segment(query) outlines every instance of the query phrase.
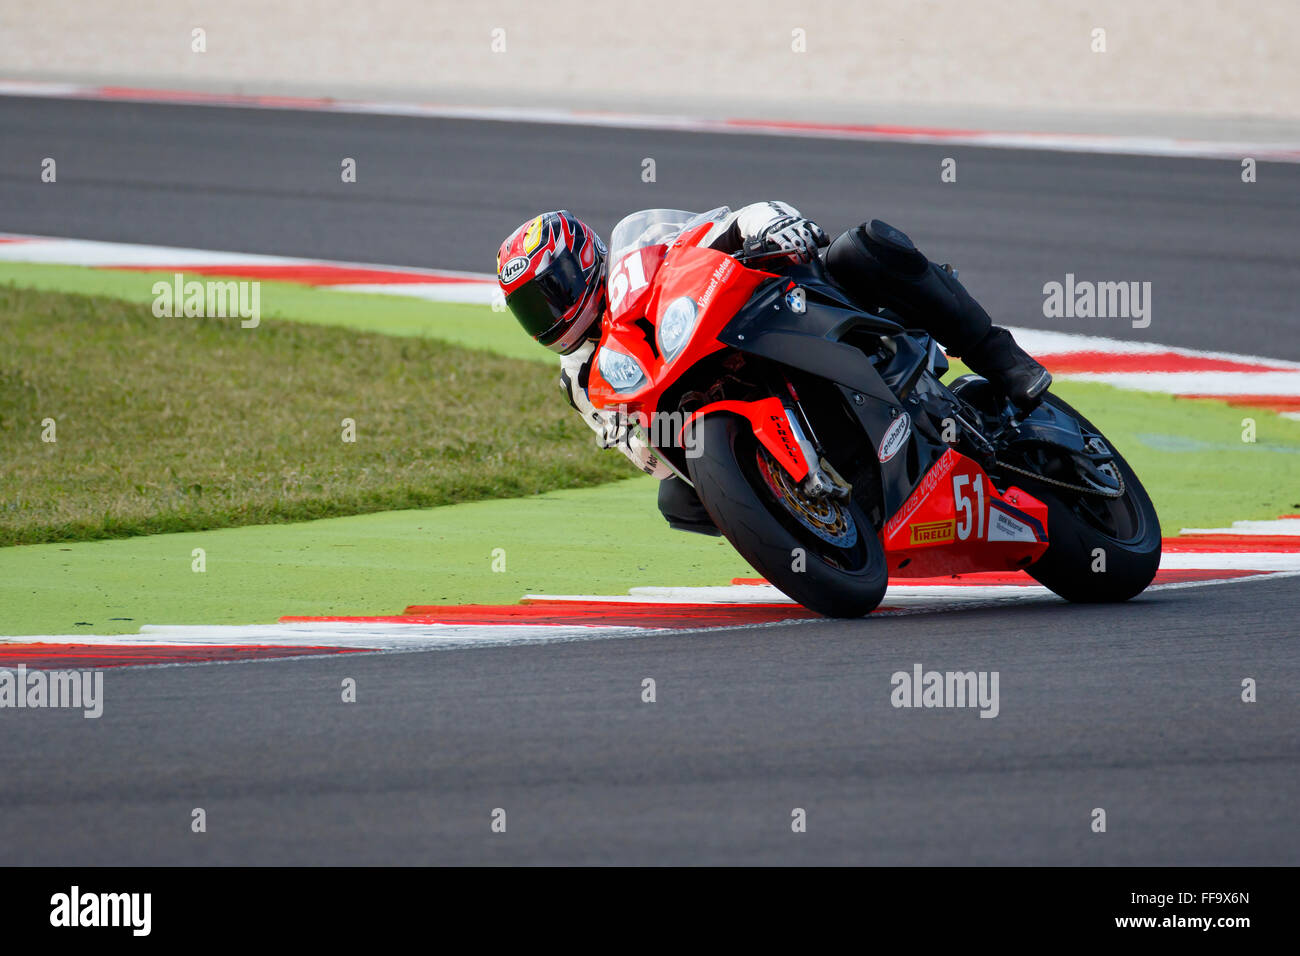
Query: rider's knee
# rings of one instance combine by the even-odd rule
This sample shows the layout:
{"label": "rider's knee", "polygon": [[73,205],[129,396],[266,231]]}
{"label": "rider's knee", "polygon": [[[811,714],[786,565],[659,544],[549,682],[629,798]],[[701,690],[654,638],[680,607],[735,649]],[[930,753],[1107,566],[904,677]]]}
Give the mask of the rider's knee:
{"label": "rider's knee", "polygon": [[864,308],[886,308],[900,315],[909,326],[924,328],[947,346],[959,351],[980,340],[991,328],[991,320],[951,271],[932,263],[903,232],[877,219],[844,232],[832,243],[826,254],[826,267],[831,278]]}
{"label": "rider's knee", "polygon": [[879,220],[873,220],[843,232],[828,248],[825,259],[829,275],[856,299],[868,302],[899,282],[914,282],[923,277],[929,267],[929,261],[903,232]]}

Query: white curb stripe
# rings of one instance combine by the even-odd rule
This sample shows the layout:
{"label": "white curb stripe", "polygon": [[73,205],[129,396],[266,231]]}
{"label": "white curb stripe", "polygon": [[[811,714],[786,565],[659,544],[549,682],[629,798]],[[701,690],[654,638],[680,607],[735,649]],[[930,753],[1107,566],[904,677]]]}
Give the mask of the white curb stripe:
{"label": "white curb stripe", "polygon": [[[489,274],[360,263],[96,241],[0,234],[0,261],[77,265],[104,268],[147,266],[165,273],[182,272],[187,268],[229,266],[236,277],[242,267],[262,269],[303,268],[327,276],[334,270],[372,270],[394,274],[406,280],[427,278],[429,282],[393,281],[326,283],[314,286],[319,289],[405,296],[430,301],[488,304],[500,298],[494,275]],[[1243,367],[1243,371],[1197,371],[1107,372],[1103,367],[1094,371],[1058,373],[1058,379],[1096,382],[1127,389],[1177,395],[1208,395],[1248,399],[1253,396],[1300,398],[1300,363],[1229,353],[1204,351],[1095,336],[1012,327],[1013,334],[1028,352],[1043,357],[1050,367],[1052,357],[1081,353],[1096,353],[1096,361],[1103,364],[1105,355],[1177,357],[1230,361]],[[1282,370],[1250,371],[1252,365]],[[302,281],[288,276],[285,281]]]}
{"label": "white curb stripe", "polygon": [[1097,372],[1073,373],[1057,376],[1062,379],[1106,384],[1126,389],[1159,392],[1176,395],[1274,396],[1300,396],[1300,372],[1206,372],[1129,372],[1119,373]]}
{"label": "white curb stripe", "polygon": [[1300,371],[1300,362],[1289,361],[1236,353],[1196,349],[1108,337],[1011,326],[1007,326],[1019,344],[1033,355],[1046,355],[1085,352],[1131,355],[1151,355],[1170,354],[1191,358],[1214,359]]}
{"label": "white curb stripe", "polygon": [[493,277],[488,276],[479,281],[470,283],[424,284],[419,283],[334,285],[325,287],[335,291],[405,296],[431,301],[488,305],[492,304],[498,297],[498,287]]}
{"label": "white curb stripe", "polygon": [[[0,637],[0,644],[186,645],[197,646],[316,646],[376,651],[403,651],[514,646],[691,633],[683,628],[643,628],[631,626],[531,625],[437,625],[414,623],[295,622],[290,624],[227,626],[145,625],[137,635],[55,635]],[[881,617],[935,613],[1011,604],[1056,602],[1061,600],[1037,584],[1026,586],[893,586],[886,597]],[[771,585],[736,585],[720,587],[680,588],[633,588],[630,596],[547,596],[548,600],[644,600],[653,594],[666,603],[791,603]],[[1147,589],[1153,592],[1300,575],[1300,555],[1248,555],[1239,557],[1287,559],[1290,569],[1252,577],[1158,584]],[[709,631],[824,623],[820,618],[747,624],[700,627]],[[1200,558],[1204,555],[1166,555],[1170,558]],[[174,666],[175,662],[162,665],[137,664],[132,666]],[[207,661],[193,663],[230,663]]]}
{"label": "white curb stripe", "polygon": [[1181,535],[1231,534],[1240,535],[1285,535],[1300,536],[1300,518],[1282,518],[1269,520],[1252,520],[1234,521],[1229,528],[1185,528],[1180,531]]}

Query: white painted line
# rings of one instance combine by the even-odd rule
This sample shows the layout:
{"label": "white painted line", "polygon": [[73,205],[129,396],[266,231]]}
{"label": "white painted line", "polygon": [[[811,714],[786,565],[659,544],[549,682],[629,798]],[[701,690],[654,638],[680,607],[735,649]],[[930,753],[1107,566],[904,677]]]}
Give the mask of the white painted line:
{"label": "white painted line", "polygon": [[1077,381],[1102,383],[1120,388],[1183,395],[1273,396],[1300,396],[1300,370],[1284,372],[1224,372],[1208,371],[1186,372],[1090,372],[1070,373],[1059,377]]}
{"label": "white painted line", "polygon": [[1300,553],[1275,552],[1271,553],[1252,552],[1207,554],[1202,552],[1183,551],[1175,552],[1167,551],[1161,555],[1161,569],[1194,570],[1247,570],[1276,572],[1300,570]]}
{"label": "white painted line", "polygon": [[254,254],[100,241],[0,234],[0,239],[19,240],[0,243],[0,260],[50,264],[70,264],[97,267],[159,265],[165,270],[192,265],[228,264],[235,265],[309,265],[312,260]]}
{"label": "white painted line", "polygon": [[1300,371],[1300,362],[1296,362],[1242,354],[1208,350],[1202,350],[1086,334],[1008,326],[1018,343],[1033,355],[1046,355],[1079,352],[1098,352],[1106,354],[1142,355],[1169,353],[1194,358],[1209,358]]}
{"label": "white painted line", "polygon": [[333,291],[390,295],[418,298],[430,301],[490,305],[498,298],[498,287],[493,276],[485,276],[482,282],[466,283],[439,283],[429,284],[409,283],[387,284],[349,284],[333,285],[325,287]]}
{"label": "white painted line", "polygon": [[534,625],[456,625],[334,622],[233,626],[144,625],[138,634],[15,636],[0,638],[0,643],[35,643],[151,646],[170,645],[203,646],[316,646],[373,650],[436,649],[470,646],[501,646],[634,636],[655,633],[657,629],[628,626]]}
{"label": "white painted line", "polygon": [[[110,268],[147,266],[165,273],[182,272],[187,268],[230,266],[232,275],[239,276],[239,269],[264,270],[253,275],[293,282],[325,277],[315,289],[385,294],[431,301],[489,304],[500,298],[494,275],[490,274],[361,263],[109,242],[0,234],[0,251],[0,261],[29,262]],[[1229,353],[1205,351],[1053,331],[1012,328],[1017,339],[1030,353],[1047,356],[1084,352],[1098,352],[1098,371],[1059,373],[1059,379],[1100,382],[1122,388],[1179,395],[1196,394],[1248,398],[1255,396],[1300,396],[1300,363]],[[1282,371],[1104,372],[1106,355],[1157,355],[1229,361],[1244,366],[1269,366]],[[402,280],[330,283],[327,278],[334,272],[336,278],[355,278],[344,271],[367,270],[399,275]],[[311,276],[300,278],[291,273],[299,268],[311,271]],[[270,276],[266,270],[287,269],[285,276]]]}
{"label": "white painted line", "polygon": [[[692,628],[641,628],[629,626],[455,625],[331,622],[236,626],[145,625],[137,635],[58,635],[0,637],[0,644],[46,643],[51,644],[239,646],[251,644],[292,647],[315,646],[389,652],[515,646],[631,638],[826,623],[826,619],[810,619]],[[892,588],[876,617],[905,616],[1008,606],[1014,604],[1062,602],[1046,589],[1036,585],[972,587],[926,586]],[[1153,585],[1146,593],[1299,576],[1300,568],[1269,575]],[[710,596],[724,597],[735,588],[758,591],[762,586],[731,586],[722,588],[672,589],[681,593],[691,592],[691,600],[708,604]],[[602,597],[601,600],[626,600],[618,597]]]}
{"label": "white painted line", "polygon": [[629,592],[634,600],[674,603],[755,603],[792,604],[796,603],[772,585],[723,585],[702,587],[665,587],[643,586],[630,588]]}
{"label": "white painted line", "polygon": [[0,95],[198,106],[310,111],[541,124],[570,125],[685,132],[813,138],[890,143],[957,145],[990,148],[1238,160],[1248,156],[1262,161],[1300,162],[1300,143],[1231,142],[1148,136],[906,128],[890,125],[818,123],[730,118],[718,119],[628,112],[567,110],[524,107],[483,107],[358,100],[331,100],[322,98],[209,94],[171,90],[136,90],[80,84],[0,81]]}
{"label": "white painted line", "polygon": [[[496,289],[495,278],[492,274],[346,261],[315,259],[126,243],[0,233],[0,252],[0,261],[73,265],[103,268],[151,266],[162,272],[181,271],[188,266],[312,267],[327,270],[372,270],[414,277],[430,277],[427,287],[415,282],[409,284],[430,289],[439,286],[438,279],[462,281],[446,283],[450,286],[486,284]],[[388,294],[398,293],[407,283],[372,283],[374,284],[333,286],[328,288],[357,288],[366,291],[381,290]]]}
{"label": "white painted line", "polygon": [[[937,610],[946,609],[945,601],[952,605],[967,600],[986,600],[992,598],[1018,598],[1049,595],[1051,591],[1031,581],[1025,585],[927,585],[889,584],[884,604],[925,605]],[[718,604],[757,603],[794,605],[793,601],[772,585],[728,585],[717,586],[665,588],[637,587],[630,589],[633,596],[648,600],[661,600],[667,603],[714,603]]]}
{"label": "white painted line", "polygon": [[1242,535],[1289,535],[1300,536],[1300,518],[1282,518],[1269,520],[1252,520],[1234,521],[1229,528],[1185,528],[1180,531],[1181,535],[1229,534]]}

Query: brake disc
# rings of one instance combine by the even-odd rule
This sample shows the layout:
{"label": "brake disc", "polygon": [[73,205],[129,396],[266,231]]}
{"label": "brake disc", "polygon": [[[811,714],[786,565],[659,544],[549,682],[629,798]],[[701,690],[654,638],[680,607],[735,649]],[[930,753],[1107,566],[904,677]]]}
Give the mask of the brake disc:
{"label": "brake disc", "polygon": [[823,540],[840,548],[850,548],[858,541],[856,524],[847,508],[837,499],[827,496],[811,497],[805,493],[799,483],[793,481],[784,469],[779,466],[765,449],[760,448],[756,455],[759,470],[769,488],[789,513],[802,525]]}

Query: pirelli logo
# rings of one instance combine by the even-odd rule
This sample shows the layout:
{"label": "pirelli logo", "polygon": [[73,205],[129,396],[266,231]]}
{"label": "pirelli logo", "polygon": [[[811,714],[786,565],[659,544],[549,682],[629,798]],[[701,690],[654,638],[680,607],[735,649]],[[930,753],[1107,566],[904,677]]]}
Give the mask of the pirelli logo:
{"label": "pirelli logo", "polygon": [[951,520],[944,521],[917,523],[910,526],[910,541],[912,545],[941,543],[954,540],[955,522]]}

